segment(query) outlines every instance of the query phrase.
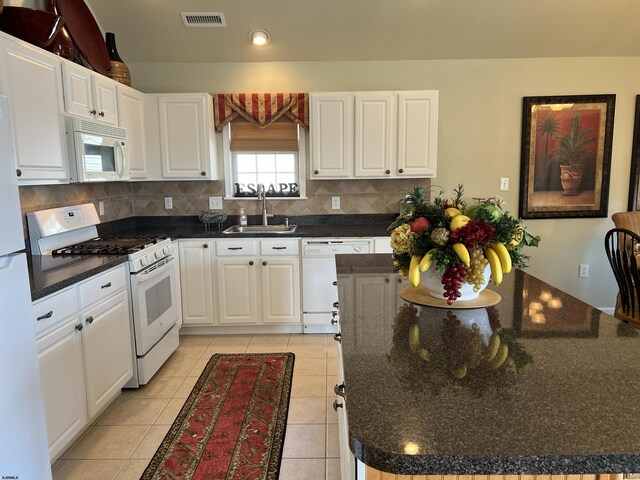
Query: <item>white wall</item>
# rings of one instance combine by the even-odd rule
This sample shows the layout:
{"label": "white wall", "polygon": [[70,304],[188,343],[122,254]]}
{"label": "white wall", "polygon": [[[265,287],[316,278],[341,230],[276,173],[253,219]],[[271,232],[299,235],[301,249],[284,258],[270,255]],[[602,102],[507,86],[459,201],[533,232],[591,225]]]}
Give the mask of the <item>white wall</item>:
{"label": "white wall", "polygon": [[[630,167],[635,95],[640,94],[640,57],[615,58],[578,58],[356,62],[238,63],[212,64],[130,64],[134,86],[146,92],[206,91],[211,92],[316,91],[420,89],[438,89],[440,93],[438,176],[432,183],[449,190],[460,181],[464,182],[468,196],[486,196],[500,193],[506,198],[508,208],[514,215],[518,212],[522,101],[523,96],[615,93],[616,101],[609,206],[609,213],[626,210]],[[584,219],[531,220],[526,223],[531,232],[542,236],[541,248],[530,250],[531,260],[529,272],[598,307],[613,307],[617,289],[604,255],[603,236],[613,225],[610,218]],[[577,277],[579,263],[590,263],[590,276],[581,280]],[[498,187],[500,177],[510,177],[510,191],[499,193]]]}

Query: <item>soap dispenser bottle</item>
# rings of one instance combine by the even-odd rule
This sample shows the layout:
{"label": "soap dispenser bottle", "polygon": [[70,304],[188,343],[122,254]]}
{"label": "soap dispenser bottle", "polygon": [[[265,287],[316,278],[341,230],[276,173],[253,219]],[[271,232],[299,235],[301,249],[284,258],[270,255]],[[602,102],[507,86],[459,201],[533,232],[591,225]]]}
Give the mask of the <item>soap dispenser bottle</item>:
{"label": "soap dispenser bottle", "polygon": [[242,226],[247,226],[247,217],[244,211],[244,208],[241,208],[240,210],[239,225]]}

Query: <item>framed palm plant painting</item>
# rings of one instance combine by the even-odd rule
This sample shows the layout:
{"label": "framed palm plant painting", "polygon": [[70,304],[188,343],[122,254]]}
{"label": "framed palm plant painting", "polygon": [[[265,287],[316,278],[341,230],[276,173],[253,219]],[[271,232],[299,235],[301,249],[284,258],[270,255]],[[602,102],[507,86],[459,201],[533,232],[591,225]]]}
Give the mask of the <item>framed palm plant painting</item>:
{"label": "framed palm plant painting", "polygon": [[606,217],[607,213],[615,99],[614,94],[540,97],[523,97],[520,203],[520,217],[528,218]]}
{"label": "framed palm plant painting", "polygon": [[631,211],[640,210],[640,95],[636,96],[635,119],[635,123],[634,127],[632,151],[631,169],[629,195],[628,210]]}

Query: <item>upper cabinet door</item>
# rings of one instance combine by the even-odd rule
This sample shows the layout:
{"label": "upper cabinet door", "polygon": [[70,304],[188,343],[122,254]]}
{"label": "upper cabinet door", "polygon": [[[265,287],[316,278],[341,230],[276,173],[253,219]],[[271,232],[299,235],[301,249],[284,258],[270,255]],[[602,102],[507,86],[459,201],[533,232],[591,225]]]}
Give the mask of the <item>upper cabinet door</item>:
{"label": "upper cabinet door", "polygon": [[93,120],[96,112],[93,101],[92,74],[89,70],[72,62],[64,61],[62,65],[63,77],[64,95],[65,111],[70,114],[86,119]]}
{"label": "upper cabinet door", "polygon": [[118,118],[117,99],[116,92],[117,82],[87,69],[81,66],[68,61],[63,61],[63,78],[65,111],[71,115],[111,125],[118,125]]}
{"label": "upper cabinet door", "polygon": [[435,176],[437,164],[438,114],[438,91],[420,91],[414,92],[399,93],[398,98],[398,156],[396,176]]}
{"label": "upper cabinet door", "polygon": [[62,77],[59,57],[2,34],[0,38],[0,93],[10,99],[16,149],[16,166],[21,173],[19,184],[38,184],[69,183],[69,177],[66,156],[66,142],[64,122],[61,114],[63,106],[62,97]]}
{"label": "upper cabinet door", "polygon": [[131,179],[146,179],[149,175],[147,164],[145,134],[145,102],[144,94],[138,91],[118,83],[117,88],[119,126],[126,129],[127,133],[127,139],[128,155]]}
{"label": "upper cabinet door", "polygon": [[310,179],[333,178],[348,178],[352,175],[353,163],[353,95],[346,93],[336,93],[319,94],[311,93],[310,98],[310,117],[311,166],[312,164]]}
{"label": "upper cabinet door", "polygon": [[117,96],[116,92],[117,82],[98,74],[93,73],[93,89],[94,103],[96,111],[96,118],[98,121],[112,125],[118,125],[118,119]]}
{"label": "upper cabinet door", "polygon": [[364,92],[355,94],[355,177],[389,177],[392,173],[392,165],[395,165],[396,149],[395,141],[396,137],[396,94],[390,92],[370,93]]}
{"label": "upper cabinet door", "polygon": [[160,146],[162,162],[162,177],[166,179],[218,179],[218,173],[215,167],[215,150],[213,126],[213,106],[211,96],[207,94],[168,94],[158,96],[158,110],[160,133]]}

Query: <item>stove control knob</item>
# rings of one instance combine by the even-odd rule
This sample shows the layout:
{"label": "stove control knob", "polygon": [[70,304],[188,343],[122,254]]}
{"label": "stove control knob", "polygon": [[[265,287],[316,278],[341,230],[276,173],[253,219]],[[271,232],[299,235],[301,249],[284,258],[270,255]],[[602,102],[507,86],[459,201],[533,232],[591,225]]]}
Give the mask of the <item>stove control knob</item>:
{"label": "stove control knob", "polygon": [[149,261],[147,257],[145,256],[140,259],[140,262],[143,267],[147,266],[149,263]]}
{"label": "stove control knob", "polygon": [[170,255],[172,251],[172,247],[170,246],[165,246],[162,250],[163,254],[168,256],[169,255]]}
{"label": "stove control knob", "polygon": [[154,253],[156,259],[158,259],[162,258],[163,254],[161,250],[159,250],[155,251],[155,255]]}

